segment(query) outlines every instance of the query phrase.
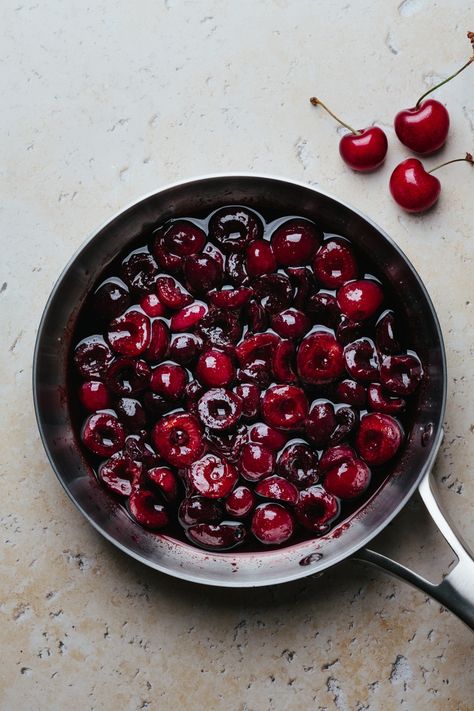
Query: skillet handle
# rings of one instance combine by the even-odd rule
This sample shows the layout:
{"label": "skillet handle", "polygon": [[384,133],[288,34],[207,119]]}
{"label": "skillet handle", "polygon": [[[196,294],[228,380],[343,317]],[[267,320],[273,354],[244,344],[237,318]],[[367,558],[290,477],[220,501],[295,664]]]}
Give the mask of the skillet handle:
{"label": "skillet handle", "polygon": [[474,631],[474,564],[473,555],[467,544],[460,535],[456,533],[453,526],[440,508],[434,492],[434,483],[430,472],[423,479],[419,486],[419,491],[427,509],[443,536],[458,558],[458,563],[443,579],[441,583],[435,585],[410,569],[394,560],[374,550],[363,548],[355,554],[355,558],[381,568],[415,586],[436,600],[456,615]]}

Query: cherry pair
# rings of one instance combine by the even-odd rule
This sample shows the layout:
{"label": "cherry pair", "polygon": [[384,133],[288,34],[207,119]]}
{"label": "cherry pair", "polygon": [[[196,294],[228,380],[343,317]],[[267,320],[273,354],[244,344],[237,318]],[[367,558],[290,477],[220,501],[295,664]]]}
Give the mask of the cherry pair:
{"label": "cherry pair", "polygon": [[[458,75],[474,61],[474,53],[461,69],[423,94],[413,108],[403,110],[397,113],[394,122],[395,131],[400,141],[410,149],[422,155],[430,154],[438,150],[446,143],[449,127],[449,114],[444,105],[433,99],[424,100],[426,96]],[[438,199],[441,188],[439,180],[430,174],[439,167],[427,172],[419,159],[408,158],[396,167],[390,178],[390,191],[395,201],[408,212],[422,212],[431,207]],[[378,125],[357,130],[339,119],[326,105],[315,96],[309,99],[314,106],[320,105],[343,126],[351,132],[341,137],[339,149],[342,158],[354,171],[367,172],[375,170],[384,162],[388,147],[387,135]],[[448,161],[448,163],[462,161],[473,162],[471,154],[466,154],[465,158]],[[468,32],[467,36],[474,48],[474,32]]]}

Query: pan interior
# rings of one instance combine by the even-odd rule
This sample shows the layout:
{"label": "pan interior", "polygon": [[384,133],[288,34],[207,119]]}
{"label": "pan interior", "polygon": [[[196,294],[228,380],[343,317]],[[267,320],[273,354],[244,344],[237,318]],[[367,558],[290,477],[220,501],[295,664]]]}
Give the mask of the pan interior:
{"label": "pan interior", "polygon": [[[416,271],[388,236],[366,217],[323,192],[295,182],[263,176],[223,175],[202,178],[170,186],[135,203],[106,224],[81,248],[60,277],[47,304],[37,338],[33,374],[35,406],[42,439],[53,468],[69,496],[93,525],[119,548],[148,565],[169,574],[203,583],[224,586],[256,586],[292,580],[328,567],[359,549],[388,523],[410,497],[423,475],[431,465],[440,439],[445,399],[445,356],[439,325],[432,304]],[[383,275],[397,299],[409,340],[423,361],[426,376],[420,389],[404,452],[386,483],[351,519],[344,521],[327,536],[269,552],[212,554],[167,537],[148,533],[134,523],[120,506],[114,504],[92,475],[75,441],[66,397],[68,349],[79,310],[88,292],[106,265],[124,248],[155,225],[171,217],[199,214],[232,203],[241,203],[260,211],[305,216],[318,222],[324,230],[349,237]]]}

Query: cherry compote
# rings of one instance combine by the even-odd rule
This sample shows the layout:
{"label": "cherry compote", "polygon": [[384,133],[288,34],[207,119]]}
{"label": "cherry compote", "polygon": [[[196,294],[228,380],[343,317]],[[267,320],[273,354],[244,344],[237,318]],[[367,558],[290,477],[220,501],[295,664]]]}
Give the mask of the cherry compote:
{"label": "cherry compote", "polygon": [[246,206],[230,204],[203,218],[185,216],[159,225],[103,273],[81,311],[72,346],[70,402],[83,448],[96,478],[142,528],[183,539],[205,550],[220,551],[236,548],[263,550],[321,536],[360,508],[391,472],[403,447],[411,406],[424,375],[421,360],[401,335],[404,326],[395,297],[346,235],[325,234],[317,220],[296,216],[274,216],[269,220]]}

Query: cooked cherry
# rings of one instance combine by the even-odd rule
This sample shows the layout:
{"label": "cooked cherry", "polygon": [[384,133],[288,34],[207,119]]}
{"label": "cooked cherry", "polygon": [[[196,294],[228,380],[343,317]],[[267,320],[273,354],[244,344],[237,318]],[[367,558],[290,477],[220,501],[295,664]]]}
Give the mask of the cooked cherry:
{"label": "cooked cherry", "polygon": [[255,493],[264,498],[291,504],[294,505],[297,503],[299,494],[296,486],[289,481],[282,477],[274,475],[263,479],[256,484]]}
{"label": "cooked cherry", "polygon": [[101,464],[98,470],[98,477],[103,483],[112,493],[124,496],[129,496],[139,482],[141,476],[142,468],[141,463],[132,460],[131,457],[123,452],[118,452]]}
{"label": "cooked cherry", "polygon": [[343,314],[355,321],[363,321],[374,315],[381,306],[383,299],[383,292],[379,284],[372,280],[363,279],[350,282],[340,288],[337,295],[337,302]]}
{"label": "cooked cherry", "polygon": [[148,294],[142,298],[140,302],[140,306],[147,315],[148,316],[153,318],[163,316],[166,314],[166,308],[160,301],[156,294]]}
{"label": "cooked cherry", "polygon": [[394,457],[399,449],[403,439],[403,433],[401,428],[397,421],[389,415],[376,413],[371,413],[362,418],[355,441],[357,449],[363,459],[370,465],[379,466],[385,463]]}
{"label": "cooked cherry", "polygon": [[160,319],[153,319],[151,326],[151,335],[148,347],[143,354],[143,358],[152,363],[162,360],[167,354],[169,345],[169,331],[164,321]]}
{"label": "cooked cherry", "polygon": [[150,482],[157,487],[160,492],[164,496],[167,501],[172,502],[176,500],[178,493],[178,484],[176,476],[170,468],[161,466],[149,468],[146,474],[146,480]]}
{"label": "cooked cherry", "polygon": [[175,310],[179,310],[193,302],[193,297],[187,292],[183,288],[181,284],[171,277],[165,276],[161,276],[157,279],[156,288],[160,302],[169,309]]}
{"label": "cooked cherry", "polygon": [[254,333],[265,330],[268,322],[268,317],[262,305],[252,298],[247,307],[245,317],[248,322],[249,330],[250,333]]}
{"label": "cooked cherry", "polygon": [[142,526],[147,529],[154,530],[165,528],[169,521],[169,517],[165,507],[160,502],[152,492],[147,490],[142,489],[131,493],[128,503],[128,509],[133,518]]}
{"label": "cooked cherry", "polygon": [[151,370],[145,361],[128,358],[118,358],[109,366],[105,375],[105,381],[107,386],[114,394],[122,396],[135,395],[146,388],[150,382]]}
{"label": "cooked cherry", "polygon": [[322,449],[327,445],[332,434],[337,426],[337,422],[333,404],[328,401],[316,401],[312,406],[305,424],[306,435],[317,449]]}
{"label": "cooked cherry", "polygon": [[323,485],[326,491],[341,499],[351,499],[361,495],[367,488],[370,482],[371,474],[369,467],[360,459],[353,459],[341,463],[328,470],[325,474]]}
{"label": "cooked cherry", "polygon": [[212,243],[208,242],[203,249],[203,253],[213,258],[220,266],[221,270],[224,270],[225,260],[224,256],[220,250]]}
{"label": "cooked cherry", "polygon": [[142,296],[153,291],[159,271],[158,265],[152,255],[145,249],[139,249],[129,255],[122,263],[122,274],[125,282],[128,284],[129,288],[139,296]]}
{"label": "cooked cherry", "polygon": [[306,337],[301,343],[298,350],[297,359],[297,369],[299,377],[305,382],[318,385],[326,384],[336,380],[342,374],[344,367],[343,351],[341,346],[331,333],[321,331]]}
{"label": "cooked cherry", "polygon": [[204,351],[199,358],[197,363],[195,372],[198,379],[204,386],[209,388],[226,386],[234,379],[236,371],[231,358],[225,353],[215,348],[211,348]]}
{"label": "cooked cherry", "polygon": [[164,236],[164,243],[170,252],[184,257],[201,251],[206,243],[206,236],[202,229],[190,221],[184,220],[175,220],[165,229]]}
{"label": "cooked cherry", "polygon": [[107,333],[107,339],[114,351],[119,354],[125,356],[134,357],[140,355],[146,350],[150,343],[151,333],[151,326],[149,318],[140,311],[131,310],[113,320],[109,326]]}
{"label": "cooked cherry", "polygon": [[154,425],[152,432],[152,439],[158,454],[172,466],[181,467],[190,465],[201,456],[203,447],[201,426],[195,417],[187,413],[178,413],[165,416]]}
{"label": "cooked cherry", "polygon": [[200,523],[190,527],[186,530],[186,534],[191,541],[202,548],[210,550],[227,550],[242,544],[246,537],[246,529],[242,524],[235,522],[225,522],[227,523],[215,524]]}
{"label": "cooked cherry", "polygon": [[376,325],[376,343],[378,348],[382,353],[392,355],[399,353],[402,349],[401,343],[401,339],[398,334],[397,326],[397,322],[393,311],[387,311],[381,316]]}
{"label": "cooked cherry", "polygon": [[174,332],[179,332],[188,331],[195,327],[204,317],[208,310],[205,304],[196,301],[185,307],[182,310],[172,316],[170,323],[171,330]]}
{"label": "cooked cherry", "polygon": [[272,450],[273,451],[277,451],[285,445],[287,441],[287,435],[275,429],[264,423],[256,423],[251,428],[249,432],[249,439],[253,442],[259,443]]}
{"label": "cooked cherry", "polygon": [[404,398],[392,396],[384,392],[380,383],[371,383],[368,389],[368,405],[371,410],[385,414],[396,414],[404,410],[406,406],[406,401]]}
{"label": "cooked cherry", "polygon": [[329,445],[333,446],[341,443],[343,440],[348,438],[354,432],[359,420],[358,414],[352,407],[346,406],[338,408],[335,415],[337,424],[335,429],[330,436],[328,441]]}
{"label": "cooked cherry", "polygon": [[360,338],[363,334],[364,328],[363,324],[359,322],[351,320],[345,316],[342,316],[336,330],[336,337],[338,342],[345,346]]}
{"label": "cooked cherry", "polygon": [[146,416],[145,411],[142,405],[138,400],[133,398],[124,397],[118,399],[115,406],[115,409],[119,418],[129,431],[134,431],[141,430],[146,425]]}
{"label": "cooked cherry", "polygon": [[249,277],[246,270],[246,260],[245,255],[234,251],[233,253],[229,254],[226,260],[225,272],[230,281],[232,282],[237,286],[245,286],[249,281]]}
{"label": "cooked cherry", "polygon": [[237,486],[230,494],[226,500],[225,505],[226,511],[232,516],[239,518],[247,516],[254,507],[255,503],[255,497],[252,491],[246,486]]}
{"label": "cooked cherry", "polygon": [[224,252],[228,253],[241,251],[246,245],[256,239],[260,238],[263,230],[260,220],[256,214],[246,208],[239,206],[223,207],[212,215],[209,225],[210,234],[220,246]]}
{"label": "cooked cherry", "polygon": [[193,380],[188,383],[185,389],[185,406],[187,410],[197,417],[198,415],[197,405],[200,398],[204,394],[204,389],[202,385],[197,380]]}
{"label": "cooked cherry", "polygon": [[204,341],[213,346],[227,350],[241,338],[242,326],[237,315],[233,312],[229,310],[223,309],[212,308],[200,321],[196,328],[196,332]]}
{"label": "cooked cherry", "polygon": [[213,499],[226,497],[232,490],[237,482],[238,476],[237,472],[233,465],[213,454],[206,454],[200,459],[196,461],[187,469],[186,474],[187,481],[191,486],[193,491],[207,498]]}
{"label": "cooked cherry", "polygon": [[309,330],[311,323],[308,317],[303,312],[293,308],[289,308],[271,316],[271,326],[279,335],[285,338],[299,339]]}
{"label": "cooked cherry", "polygon": [[365,407],[367,399],[367,393],[365,388],[362,384],[350,379],[345,379],[340,381],[336,388],[336,396],[339,402],[343,402],[357,408],[362,409]]}
{"label": "cooked cherry", "polygon": [[199,399],[198,406],[198,414],[201,421],[206,426],[218,430],[225,430],[234,426],[241,416],[242,410],[242,404],[240,398],[234,393],[223,388],[214,388],[209,390]]}
{"label": "cooked cherry", "polygon": [[335,297],[327,292],[321,291],[311,296],[306,305],[306,309],[308,314],[316,325],[322,325],[331,328],[336,328],[340,321],[341,313]]}
{"label": "cooked cherry", "polygon": [[205,437],[205,441],[209,450],[228,461],[234,463],[238,461],[243,447],[246,443],[248,438],[246,426],[242,425],[230,431],[206,429]]}
{"label": "cooked cherry", "polygon": [[104,384],[99,381],[87,381],[81,385],[79,392],[79,398],[84,408],[90,412],[94,412],[100,410],[110,407],[110,395],[108,390]]}
{"label": "cooked cherry", "polygon": [[290,278],[291,283],[295,290],[293,302],[296,308],[305,311],[308,309],[308,301],[310,296],[312,295],[316,288],[313,273],[306,267],[288,267],[286,270]]}
{"label": "cooked cherry", "polygon": [[125,451],[132,460],[143,464],[144,468],[150,468],[156,465],[158,461],[158,457],[150,445],[146,441],[142,433],[134,433],[127,436],[125,442]]}
{"label": "cooked cherry", "polygon": [[107,457],[112,455],[122,449],[125,441],[125,432],[122,425],[115,416],[107,413],[97,413],[88,417],[84,424],[82,431],[82,440],[86,447],[95,454],[100,456]]}
{"label": "cooked cherry", "polygon": [[309,263],[320,244],[322,236],[316,225],[308,220],[300,219],[294,219],[286,222],[275,230],[271,238],[272,248],[278,263],[283,266],[295,266],[307,264]]}
{"label": "cooked cherry", "polygon": [[172,274],[181,274],[183,266],[183,257],[176,254],[171,253],[165,244],[164,239],[163,230],[159,229],[155,234],[153,246],[153,254],[157,263],[162,270]]}
{"label": "cooked cherry", "polygon": [[270,313],[276,313],[289,306],[291,302],[293,291],[289,277],[279,273],[277,274],[268,274],[258,277],[254,280],[253,285],[256,295],[260,300],[263,307]]}
{"label": "cooked cherry", "polygon": [[294,530],[294,524],[293,519],[289,511],[280,504],[276,503],[266,503],[258,505],[255,510],[252,518],[251,527],[252,532],[256,539],[265,545],[279,545],[289,540],[293,534]]}
{"label": "cooked cherry", "polygon": [[319,486],[312,486],[300,492],[298,502],[295,508],[296,517],[298,521],[305,529],[314,534],[321,534],[327,531],[333,521],[338,517],[340,510],[339,500],[334,496],[323,489]]}
{"label": "cooked cherry", "polygon": [[271,357],[276,345],[280,339],[275,333],[261,333],[260,334],[252,335],[244,339],[236,348],[236,355],[238,360],[241,365],[245,365],[255,360],[259,360],[270,361]]}
{"label": "cooked cherry", "polygon": [[74,362],[82,377],[87,379],[92,378],[102,378],[113,359],[113,355],[109,347],[101,336],[97,335],[93,335],[80,341],[76,347],[74,353]]}
{"label": "cooked cherry", "polygon": [[344,350],[344,358],[347,371],[356,379],[366,382],[372,381],[378,379],[378,360],[375,346],[371,339],[367,338],[361,338],[346,346]]}
{"label": "cooked cherry", "polygon": [[103,282],[94,292],[93,301],[93,305],[94,313],[97,314],[102,321],[108,322],[115,318],[125,311],[130,305],[130,296],[128,288],[122,280],[115,277],[112,277]]}
{"label": "cooked cherry", "polygon": [[267,361],[261,359],[257,359],[252,361],[237,371],[237,380],[242,383],[245,382],[250,382],[256,385],[261,390],[266,389],[270,384],[273,378],[272,376],[272,372]]}
{"label": "cooked cherry", "polygon": [[152,419],[156,419],[166,413],[176,408],[176,404],[169,401],[160,395],[149,390],[147,390],[142,397],[145,410],[151,417]]}
{"label": "cooked cherry", "polygon": [[150,387],[155,392],[167,399],[176,401],[181,399],[184,394],[185,389],[188,379],[185,369],[180,366],[173,363],[163,363],[152,370]]}
{"label": "cooked cherry", "polygon": [[308,404],[306,396],[302,389],[291,385],[276,385],[270,387],[265,393],[262,399],[262,411],[265,421],[271,426],[286,430],[297,430],[302,428],[308,412]]}
{"label": "cooked cherry", "polygon": [[290,445],[281,452],[277,463],[277,467],[279,475],[290,481],[299,488],[305,488],[317,482],[319,477],[318,472],[318,461],[317,454],[306,444],[302,443],[290,444]]}
{"label": "cooked cherry", "polygon": [[248,274],[252,277],[254,277],[274,272],[276,269],[276,262],[271,245],[268,241],[259,239],[250,243],[246,248],[246,269]]}
{"label": "cooked cherry", "polygon": [[390,356],[383,358],[380,369],[380,380],[385,389],[394,395],[405,396],[412,394],[418,386],[423,376],[423,372],[421,364],[418,358],[413,355],[399,355],[397,356]]}
{"label": "cooked cherry", "polygon": [[224,287],[223,289],[210,291],[207,296],[210,303],[217,308],[232,309],[237,309],[242,307],[247,304],[253,294],[253,289],[246,287],[235,288],[231,287]]}
{"label": "cooked cherry", "polygon": [[191,291],[200,294],[214,288],[218,287],[222,283],[223,275],[222,267],[214,258],[209,255],[203,254],[188,256],[184,266],[184,271],[187,284]]}
{"label": "cooked cherry", "polygon": [[247,481],[257,481],[271,474],[275,465],[275,454],[269,449],[260,444],[248,442],[242,449],[239,464],[239,468],[242,475]]}
{"label": "cooked cherry", "polygon": [[198,495],[194,495],[183,499],[179,507],[178,514],[178,518],[181,524],[185,527],[191,526],[202,523],[215,523],[222,519],[222,511],[219,503],[214,500]]}
{"label": "cooked cherry", "polygon": [[357,274],[357,264],[355,258],[351,249],[347,243],[333,239],[325,242],[316,255],[314,262],[314,273],[319,283],[324,287],[331,289],[339,288],[347,282],[356,278]]}
{"label": "cooked cherry", "polygon": [[281,340],[276,344],[272,359],[272,369],[276,379],[283,383],[295,383],[297,380],[297,376],[295,370],[295,349],[293,343],[289,340]]}
{"label": "cooked cherry", "polygon": [[234,392],[240,397],[242,404],[242,416],[248,418],[253,418],[258,414],[260,403],[260,391],[257,385],[253,383],[242,383],[234,388]]}
{"label": "cooked cherry", "polygon": [[341,445],[333,446],[327,449],[322,456],[319,462],[319,472],[323,475],[331,469],[338,466],[344,462],[352,461],[357,458],[355,450],[347,444],[343,444]]}
{"label": "cooked cherry", "polygon": [[201,340],[193,334],[181,334],[173,336],[169,349],[170,358],[181,365],[187,365],[193,362],[196,358],[201,350],[202,344]]}

